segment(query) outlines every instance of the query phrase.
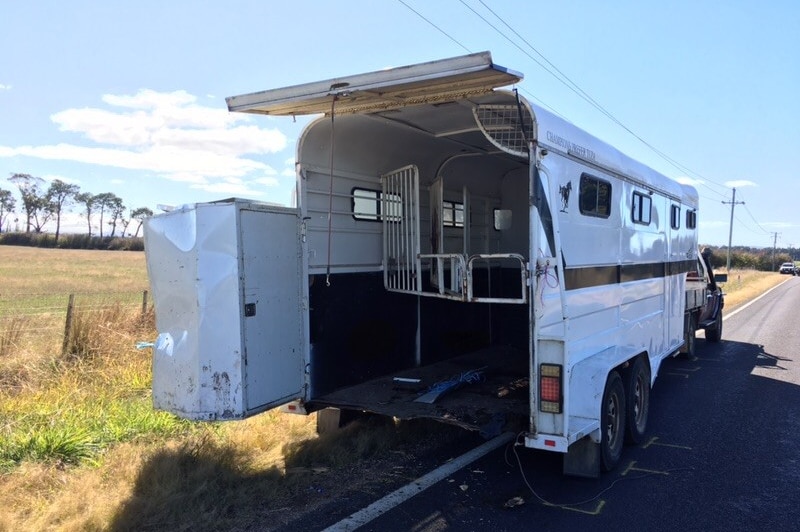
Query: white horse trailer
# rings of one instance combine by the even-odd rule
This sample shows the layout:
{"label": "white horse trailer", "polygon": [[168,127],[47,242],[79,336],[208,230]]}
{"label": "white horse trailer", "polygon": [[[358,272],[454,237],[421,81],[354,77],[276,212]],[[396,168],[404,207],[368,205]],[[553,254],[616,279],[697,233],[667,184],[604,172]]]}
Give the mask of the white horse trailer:
{"label": "white horse trailer", "polygon": [[646,428],[650,390],[663,360],[683,347],[688,322],[686,274],[697,269],[697,192],[652,170],[512,91],[497,89],[520,81],[522,75],[493,64],[489,53],[483,53],[227,98],[230,111],[287,116],[319,114],[298,139],[296,155],[296,206],[288,208],[239,199],[185,206],[149,219],[144,233],[159,334],[153,354],[154,406],[193,420],[240,419],[279,405],[303,413],[330,407],[408,418],[433,418],[491,434],[504,430],[524,431],[525,446],[564,453],[565,473],[593,476],[619,462],[623,440],[640,441]]}

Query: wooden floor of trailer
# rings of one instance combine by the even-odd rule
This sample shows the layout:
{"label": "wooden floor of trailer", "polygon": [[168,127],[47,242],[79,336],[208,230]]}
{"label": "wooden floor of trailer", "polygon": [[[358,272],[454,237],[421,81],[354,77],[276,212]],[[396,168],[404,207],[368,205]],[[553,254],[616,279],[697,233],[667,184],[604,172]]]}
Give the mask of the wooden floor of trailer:
{"label": "wooden floor of trailer", "polygon": [[[529,416],[529,366],[527,352],[509,347],[490,347],[434,364],[401,371],[336,391],[311,401],[308,406],[312,409],[327,407],[370,412],[402,419],[429,418],[457,425],[472,430],[477,430],[490,437],[508,430],[526,430]],[[475,377],[448,389],[443,383],[455,381],[471,375]],[[436,390],[447,389],[437,396]]]}

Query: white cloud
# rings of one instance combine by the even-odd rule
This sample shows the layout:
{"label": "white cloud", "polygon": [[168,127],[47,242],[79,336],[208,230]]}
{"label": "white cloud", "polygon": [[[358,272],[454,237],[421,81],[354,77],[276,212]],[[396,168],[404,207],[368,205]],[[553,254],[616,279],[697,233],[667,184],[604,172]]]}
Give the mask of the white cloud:
{"label": "white cloud", "polygon": [[729,222],[722,220],[700,220],[699,223],[700,227],[708,229],[715,228],[725,228],[729,226]]}
{"label": "white cloud", "polygon": [[274,187],[280,184],[278,179],[274,177],[264,177],[253,180],[253,183],[264,185],[270,187]]}
{"label": "white cloud", "polygon": [[[259,156],[280,152],[287,147],[287,138],[281,131],[252,125],[250,116],[197,104],[197,98],[185,91],[162,93],[145,89],[131,95],[104,95],[102,99],[110,108],[93,108],[69,109],[53,114],[51,118],[61,131],[79,134],[91,143],[78,142],[36,146],[0,146],[0,157],[24,156],[50,160],[63,160],[146,172],[176,181],[192,183],[198,187],[211,191],[215,185],[222,189],[233,186],[226,178],[259,177],[276,174],[275,170],[265,163],[258,160]],[[250,191],[241,182],[238,189]]]}
{"label": "white cloud", "polygon": [[759,225],[766,227],[772,227],[778,229],[784,229],[794,227],[797,225],[789,222],[764,222]]}
{"label": "white cloud", "polygon": [[239,182],[224,181],[222,182],[203,184],[195,184],[190,187],[212,193],[217,193],[235,196],[248,196],[263,195],[265,191],[254,188],[251,188],[248,184]]}
{"label": "white cloud", "polygon": [[726,187],[735,188],[741,188],[751,186],[757,187],[758,185],[754,182],[747,180],[735,180],[733,181],[728,181],[724,183]]}
{"label": "white cloud", "polygon": [[681,184],[694,186],[696,188],[700,186],[705,184],[705,180],[697,179],[686,176],[680,176],[676,178],[677,182]]}
{"label": "white cloud", "polygon": [[12,86],[7,84],[0,84],[0,90],[11,90]]}
{"label": "white cloud", "polygon": [[65,177],[61,175],[53,174],[49,174],[41,176],[46,182],[51,183],[56,180],[59,180],[65,183],[69,184],[73,184],[77,185],[81,183],[81,181],[77,179]]}

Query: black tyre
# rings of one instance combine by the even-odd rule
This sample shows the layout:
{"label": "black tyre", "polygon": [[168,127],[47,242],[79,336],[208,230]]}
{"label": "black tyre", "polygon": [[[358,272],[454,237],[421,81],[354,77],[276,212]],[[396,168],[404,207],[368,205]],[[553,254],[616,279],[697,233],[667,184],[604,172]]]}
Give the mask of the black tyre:
{"label": "black tyre", "polygon": [[612,371],[609,375],[604,390],[601,408],[601,464],[604,471],[610,471],[619,463],[622,453],[625,434],[625,419],[626,415],[625,398],[625,393],[622,379],[616,371]]}
{"label": "black tyre", "polygon": [[719,312],[713,325],[706,328],[705,333],[706,340],[713,343],[716,343],[720,341],[722,336],[723,321],[722,320],[722,314],[723,313]]}
{"label": "black tyre", "polygon": [[696,341],[697,319],[695,315],[689,315],[686,319],[685,346],[680,351],[680,358],[694,359],[696,350]]}
{"label": "black tyre", "polygon": [[640,356],[636,358],[625,375],[626,417],[625,422],[626,429],[625,438],[627,443],[638,444],[644,440],[649,414],[650,380],[651,376],[649,368],[644,358]]}

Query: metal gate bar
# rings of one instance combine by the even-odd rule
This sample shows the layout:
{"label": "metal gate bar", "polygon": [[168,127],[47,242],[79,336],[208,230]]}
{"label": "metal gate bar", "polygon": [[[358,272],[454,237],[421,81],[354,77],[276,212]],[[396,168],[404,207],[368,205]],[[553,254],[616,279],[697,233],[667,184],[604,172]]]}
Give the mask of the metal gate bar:
{"label": "metal gate bar", "polygon": [[419,255],[420,246],[419,194],[418,171],[416,166],[411,165],[382,176],[381,216],[383,221],[384,241],[384,285],[387,290],[419,294],[421,288],[419,274],[421,267]]}

